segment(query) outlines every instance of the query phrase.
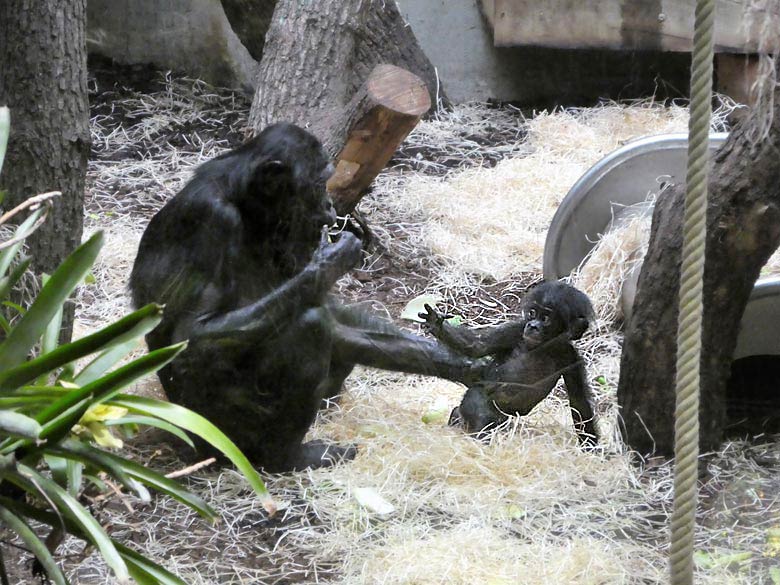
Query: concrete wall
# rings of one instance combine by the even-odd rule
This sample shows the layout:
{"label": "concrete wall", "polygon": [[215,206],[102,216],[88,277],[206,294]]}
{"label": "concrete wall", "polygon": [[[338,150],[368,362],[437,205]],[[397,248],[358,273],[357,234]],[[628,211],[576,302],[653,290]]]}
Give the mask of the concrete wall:
{"label": "concrete wall", "polygon": [[414,31],[422,48],[436,67],[445,89],[452,101],[487,100],[510,101],[529,106],[588,104],[601,97],[632,98],[656,93],[659,97],[687,95],[690,60],[689,54],[628,52],[603,50],[560,50],[531,47],[494,48],[491,28],[481,14],[478,0],[397,0],[403,15]]}
{"label": "concrete wall", "polygon": [[219,0],[88,0],[88,48],[91,53],[99,54],[125,64],[150,63],[160,68],[182,71],[215,85],[241,89],[251,94],[256,64],[231,28]]}
{"label": "concrete wall", "polygon": [[[478,0],[397,0],[403,15],[414,31],[423,49],[436,68],[451,101],[487,100],[510,101],[527,107],[548,107],[554,105],[587,105],[602,97],[625,99],[655,94],[659,97],[687,95],[690,57],[686,54],[625,52],[605,50],[559,50],[530,47],[516,48],[497,48],[493,46],[492,31],[480,12]],[[252,91],[256,63],[231,28],[220,0],[88,0],[88,43],[90,51],[126,64],[150,63],[160,68],[182,71],[214,84]]]}

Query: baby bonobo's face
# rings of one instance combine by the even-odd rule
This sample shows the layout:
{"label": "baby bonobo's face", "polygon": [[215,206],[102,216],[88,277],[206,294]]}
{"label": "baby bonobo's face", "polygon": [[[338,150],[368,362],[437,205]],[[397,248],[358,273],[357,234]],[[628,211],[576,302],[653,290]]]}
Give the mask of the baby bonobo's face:
{"label": "baby bonobo's face", "polygon": [[562,321],[557,312],[551,307],[546,307],[535,302],[528,305],[524,311],[524,317],[526,321],[523,336],[527,346],[530,349],[537,347],[547,342],[560,335],[564,330]]}

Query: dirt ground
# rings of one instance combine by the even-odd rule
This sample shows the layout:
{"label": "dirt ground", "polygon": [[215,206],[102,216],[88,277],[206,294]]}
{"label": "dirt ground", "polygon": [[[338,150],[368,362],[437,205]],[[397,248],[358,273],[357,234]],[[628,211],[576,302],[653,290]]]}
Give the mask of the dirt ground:
{"label": "dirt ground", "polygon": [[[619,438],[615,400],[621,336],[616,323],[603,317],[581,347],[597,402],[604,447],[595,453],[580,453],[571,431],[564,394],[559,390],[522,420],[514,420],[485,446],[446,426],[444,416],[463,393],[458,385],[427,378],[366,370],[355,372],[339,405],[322,413],[310,436],[358,444],[357,460],[335,468],[265,477],[282,511],[270,519],[235,471],[207,468],[182,480],[222,513],[222,521],[213,527],[165,497],[144,504],[124,495],[92,498],[90,505],[111,533],[196,584],[393,583],[397,584],[460,583],[646,584],[667,582],[667,543],[672,487],[672,465],[662,460],[645,461],[626,449]],[[493,324],[512,317],[527,286],[541,278],[541,253],[548,221],[569,186],[595,161],[634,136],[685,128],[686,108],[675,104],[638,103],[531,115],[509,107],[467,105],[422,123],[400,150],[359,208],[372,232],[372,245],[362,267],[338,283],[338,293],[350,301],[366,302],[415,332],[420,326],[398,318],[408,302],[423,293],[441,296],[443,308],[461,315],[469,325]],[[79,291],[79,330],[88,331],[128,311],[126,280],[141,233],[151,215],[178,190],[196,165],[243,141],[249,105],[241,96],[145,68],[122,68],[93,61],[90,81],[93,144],[85,216],[87,232],[104,229],[108,240],[95,271],[97,282]],[[697,580],[709,583],[780,584],[780,507],[780,447],[772,436],[727,442],[720,453],[706,454],[697,539]],[[167,472],[185,466],[177,446],[156,432],[144,432],[126,448],[137,459]],[[89,585],[114,582],[98,557],[70,540],[59,551],[74,583]],[[20,583],[29,583],[29,559],[22,553],[14,560]],[[142,384],[142,392],[160,392],[153,377]]]}

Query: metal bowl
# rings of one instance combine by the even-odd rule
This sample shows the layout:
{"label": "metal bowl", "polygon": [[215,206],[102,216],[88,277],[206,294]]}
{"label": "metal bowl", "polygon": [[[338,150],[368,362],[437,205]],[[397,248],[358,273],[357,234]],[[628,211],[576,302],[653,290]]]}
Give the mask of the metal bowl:
{"label": "metal bowl", "polygon": [[750,296],[741,320],[737,343],[733,358],[735,360],[749,356],[766,355],[780,355],[780,337],[777,327],[780,322],[780,277],[758,279]]}
{"label": "metal bowl", "polygon": [[[574,185],[567,194],[553,217],[546,239],[543,261],[545,279],[558,279],[569,275],[572,270],[579,266],[602,235],[628,216],[652,211],[646,203],[649,192],[658,192],[663,182],[674,184],[685,180],[687,153],[687,134],[670,134],[642,138],[631,142],[607,156],[590,168]],[[757,281],[742,318],[734,359],[758,355],[780,355],[780,335],[775,327],[780,321],[780,278],[768,278]],[[637,267],[624,284],[621,301],[626,319],[630,317],[639,271]],[[727,133],[710,134],[710,149],[717,150],[725,141]]]}
{"label": "metal bowl", "polygon": [[[684,181],[687,158],[687,134],[669,134],[640,138],[629,143],[605,157],[588,170],[570,189],[553,217],[546,239],[543,261],[544,278],[554,280],[566,276],[583,261],[603,233],[607,231],[616,210],[646,201],[649,193],[658,192],[663,183],[674,184]],[[715,150],[721,146],[727,137],[727,133],[718,133],[710,135],[710,149]]]}

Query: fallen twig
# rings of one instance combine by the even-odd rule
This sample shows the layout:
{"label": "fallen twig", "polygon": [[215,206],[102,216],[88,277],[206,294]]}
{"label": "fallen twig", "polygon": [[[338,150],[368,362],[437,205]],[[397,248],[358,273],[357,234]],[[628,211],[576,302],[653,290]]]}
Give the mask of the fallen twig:
{"label": "fallen twig", "polygon": [[205,460],[179,470],[166,474],[165,477],[171,479],[180,477],[188,475],[215,462],[216,458],[212,457]]}

